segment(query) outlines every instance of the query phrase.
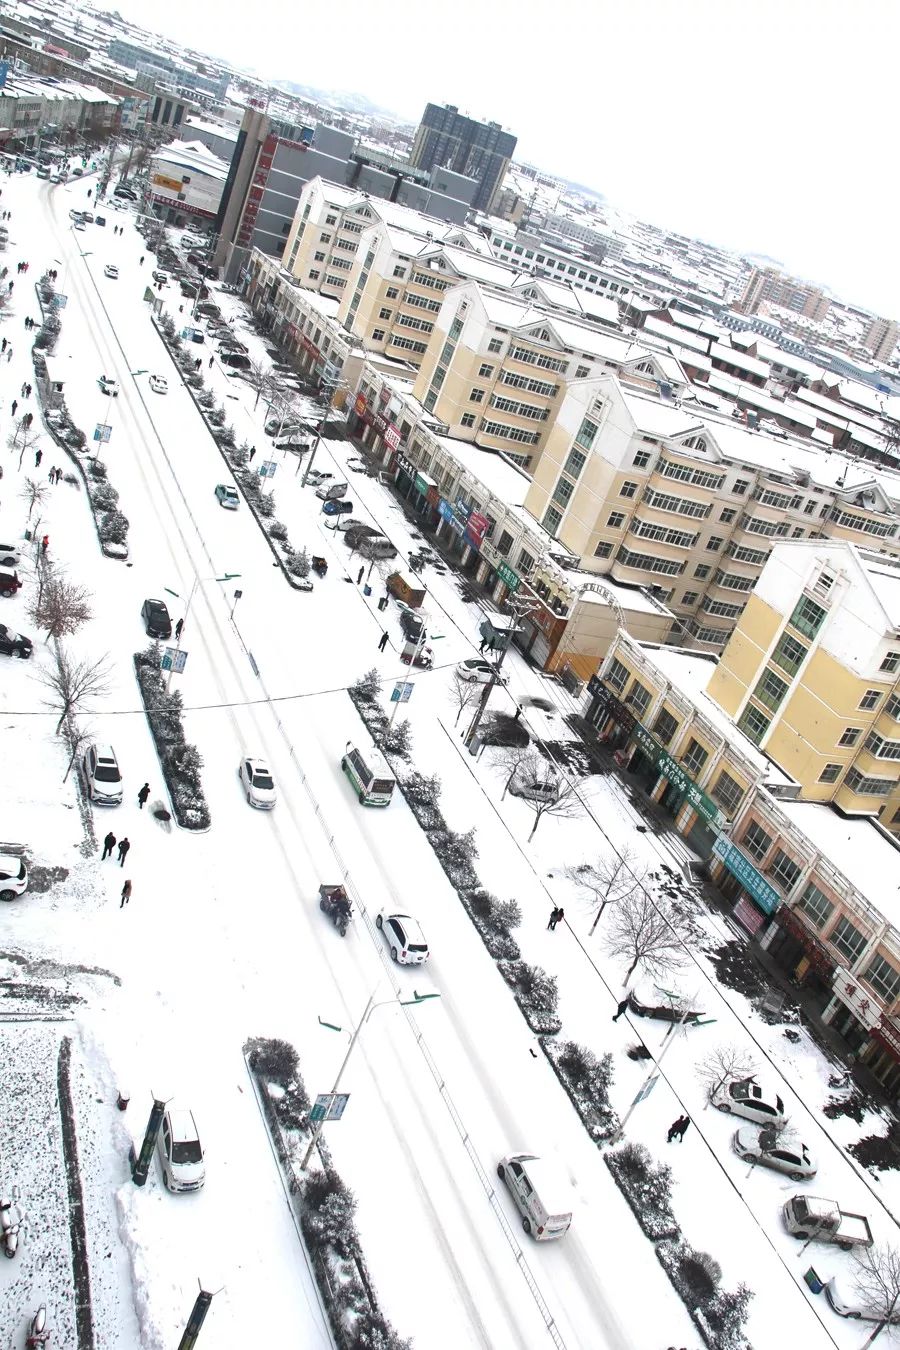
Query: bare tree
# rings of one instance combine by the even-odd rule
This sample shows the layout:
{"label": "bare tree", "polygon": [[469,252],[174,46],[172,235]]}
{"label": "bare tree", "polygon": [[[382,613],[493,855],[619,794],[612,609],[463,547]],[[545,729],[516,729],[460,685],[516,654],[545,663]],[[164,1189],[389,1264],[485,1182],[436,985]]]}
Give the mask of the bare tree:
{"label": "bare tree", "polygon": [[752,1057],[741,1047],[732,1044],[722,1043],[712,1049],[696,1067],[697,1075],[706,1086],[708,1098],[712,1098],[713,1094],[728,1082],[749,1078],[755,1074],[757,1067]]}
{"label": "bare tree", "polygon": [[593,934],[607,906],[619,900],[644,884],[647,868],[626,845],[620,852],[612,852],[594,862],[568,866],[564,870],[567,878],[590,895],[592,908],[595,904],[598,908],[589,932]]}
{"label": "bare tree", "polygon": [[40,670],[36,677],[49,691],[50,696],[44,703],[60,714],[55,730],[58,735],[66,721],[84,709],[90,701],[101,698],[109,692],[109,681],[111,674],[105,657],[95,660],[73,658],[61,644],[56,648],[54,663]]}
{"label": "bare tree", "polygon": [[650,975],[658,977],[683,964],[685,958],[682,944],[676,932],[669,912],[659,901],[655,901],[645,887],[639,887],[615,906],[610,920],[605,929],[604,944],[611,955],[623,958],[629,963],[625,980],[626,985],[639,964]]}
{"label": "bare tree", "polygon": [[42,437],[41,429],[39,427],[33,428],[27,424],[24,416],[17,422],[15,432],[8,442],[11,449],[20,449],[18,467],[21,471],[23,461],[26,453],[33,453],[39,447]]}
{"label": "bare tree", "polygon": [[531,841],[543,817],[571,818],[580,814],[583,808],[579,793],[580,780],[561,778],[551,764],[531,746],[531,758],[526,757],[513,777],[525,790],[521,792],[522,799],[534,814],[534,822],[527,841]]}
{"label": "bare tree", "polygon": [[90,602],[90,592],[80,585],[68,582],[63,575],[51,573],[44,582],[38,594],[31,602],[28,609],[29,616],[38,627],[46,630],[48,642],[51,637],[57,639],[74,634],[93,614]]}
{"label": "bare tree", "polygon": [[462,678],[458,674],[454,674],[454,678],[450,688],[451,701],[458,709],[454,724],[457,725],[464,711],[477,703],[481,696],[481,691],[478,685]]}
{"label": "bare tree", "polygon": [[95,738],[95,734],[91,728],[83,729],[73,720],[67,730],[67,738],[69,742],[70,756],[62,782],[66,782],[75,762],[86,748]]}
{"label": "bare tree", "polygon": [[261,396],[279,393],[277,381],[273,377],[272,370],[258,362],[251,362],[243,373],[243,377],[256,395],[254,409],[257,407]]}
{"label": "bare tree", "polygon": [[854,1284],[856,1293],[861,1303],[869,1307],[878,1324],[866,1341],[862,1349],[872,1344],[885,1328],[897,1325],[900,1321],[900,1250],[888,1244],[867,1248],[857,1248],[854,1253]]}
{"label": "bare tree", "polygon": [[[519,770],[525,765],[530,765],[535,754],[534,748],[527,743],[524,744],[498,747],[492,757],[491,767],[499,771],[505,780],[501,800],[505,797],[511,783]],[[481,698],[481,688],[474,685],[475,693],[474,703]]]}
{"label": "bare tree", "polygon": [[28,517],[29,521],[36,506],[40,506],[47,494],[47,484],[27,477],[20,490],[19,496],[28,504]]}

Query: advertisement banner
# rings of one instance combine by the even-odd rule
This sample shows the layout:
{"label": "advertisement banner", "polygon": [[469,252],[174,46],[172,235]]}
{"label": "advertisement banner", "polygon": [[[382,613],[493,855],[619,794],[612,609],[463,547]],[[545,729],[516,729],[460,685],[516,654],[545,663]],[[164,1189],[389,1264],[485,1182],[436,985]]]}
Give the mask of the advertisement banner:
{"label": "advertisement banner", "polygon": [[780,894],[762,875],[745,855],[742,850],[725,835],[720,835],[713,846],[712,855],[722,862],[728,872],[732,874],[760,908],[767,914],[773,914],[782,903]]}
{"label": "advertisement banner", "polygon": [[658,769],[660,774],[668,779],[670,783],[682,792],[689,803],[699,814],[711,824],[719,827],[724,821],[725,817],[715,804],[693,781],[685,771],[639,722],[634,728],[632,734],[634,738],[651,761]]}
{"label": "advertisement banner", "polygon": [[395,426],[389,423],[384,430],[383,437],[387,445],[391,450],[395,450],[399,447],[402,438],[399,429]]}
{"label": "advertisement banner", "polygon": [[514,570],[505,563],[501,561],[497,566],[497,574],[510,591],[514,592],[518,590],[521,584],[521,580]]}
{"label": "advertisement banner", "polygon": [[354,410],[357,416],[362,417],[365,413],[367,409],[367,401],[365,395],[362,393],[358,393],[355,400],[354,406]]}

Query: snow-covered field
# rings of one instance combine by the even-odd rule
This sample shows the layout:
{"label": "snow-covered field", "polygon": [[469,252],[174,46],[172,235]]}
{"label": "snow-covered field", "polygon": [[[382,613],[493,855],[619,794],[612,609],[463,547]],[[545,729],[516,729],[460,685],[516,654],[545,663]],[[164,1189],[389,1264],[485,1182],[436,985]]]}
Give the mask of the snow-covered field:
{"label": "snow-covered field", "polygon": [[[356,583],[358,567],[285,457],[273,483],[290,539],[329,559],[329,574],[307,595],[289,589],[248,510],[221,511],[213,487],[231,477],[152,325],[142,298],[151,263],[130,212],[107,209],[108,227],[72,232],[67,210],[86,204],[87,183],[56,189],[16,177],[3,183],[2,206],[13,210],[6,262],[31,261],[0,324],[15,352],[0,368],[5,405],[32,376],[21,319],[38,311],[28,291],[44,267],[55,265],[68,300],[56,356],[65,363],[68,409],[89,436],[99,420],[114,428],[103,456],[130,523],[128,565],[102,558],[83,492],[59,483],[39,508],[53,561],[93,592],[94,617],[70,642],[82,655],[109,655],[111,690],[81,721],[115,748],[126,781],[123,807],[93,813],[98,840],[110,829],[132,841],[125,868],[86,851],[75,785],[34,673],[50,656],[25,614],[35,568],[0,618],[36,638],[32,663],[3,660],[0,682],[5,839],[26,844],[39,864],[69,869],[66,880],[2,908],[2,948],[18,981],[64,975],[78,995],[61,1023],[2,1026],[0,1192],[17,1180],[33,1220],[22,1253],[0,1271],[0,1322],[18,1344],[27,1310],[46,1300],[56,1344],[75,1346],[68,1216],[54,1091],[59,1037],[72,1036],[96,1345],[161,1350],[176,1344],[200,1284],[216,1293],[200,1344],[230,1348],[266,1344],[276,1330],[285,1342],[324,1347],[331,1342],[242,1059],[250,1035],[282,1036],[297,1048],[309,1091],[328,1090],[370,994],[381,1004],[362,1033],[341,1086],[352,1095],[344,1120],[326,1127],[337,1167],[357,1196],[364,1249],[388,1317],[420,1346],[543,1346],[551,1336],[566,1347],[648,1350],[699,1346],[699,1337],[545,1059],[402,798],[385,811],[361,810],[339,766],[344,743],[362,730],[345,688],[372,665],[383,673],[386,693],[402,669],[396,606],[382,614]],[[626,1132],[674,1167],[674,1210],[690,1243],[718,1259],[728,1289],[744,1280],[754,1291],[747,1328],[754,1350],[860,1344],[859,1329],[838,1319],[802,1282],[809,1264],[827,1278],[851,1259],[824,1246],[805,1251],[781,1229],[779,1207],[799,1186],[774,1172],[748,1172],[729,1146],[735,1122],[706,1108],[695,1063],[722,1041],[747,1047],[821,1164],[813,1190],[869,1215],[879,1240],[895,1236],[896,1176],[872,1180],[842,1150],[866,1128],[822,1116],[830,1067],[805,1033],[792,1044],[741,996],[718,986],[702,947],[733,936],[724,921],[695,906],[702,936],[680,981],[712,1021],[676,1038],[655,1089],[633,1112]],[[531,810],[503,792],[487,751],[476,761],[462,749],[451,692],[453,664],[478,652],[478,609],[463,601],[452,576],[426,571],[429,613],[438,632],[435,670],[416,673],[409,715],[416,766],[443,781],[442,809],[454,830],[476,829],[482,883],[522,905],[522,956],[558,976],[564,1035],[615,1058],[614,1107],[623,1116],[647,1074],[623,1052],[638,1037],[659,1051],[665,1025],[612,1019],[624,976],[563,868],[625,846],[652,868],[679,865],[683,846],[637,828],[638,816],[617,779],[592,776],[582,786],[588,810],[574,820],[543,819],[530,843]],[[138,610],[145,596],[165,597],[176,620],[197,581],[184,635],[186,731],[201,751],[213,827],[201,837],[163,829],[135,800],[145,779],[154,801],[166,795],[134,681],[131,654],[146,644]],[[153,1095],[194,1109],[206,1151],[207,1185],[198,1195],[169,1196],[154,1163],[145,1189],[131,1185],[127,1149],[142,1133]],[[505,1190],[493,1190],[497,1157],[521,1148],[555,1157],[572,1187],[574,1223],[565,1241],[541,1246],[525,1239]],[[209,342],[196,350],[238,436],[263,449],[265,405],[214,361]],[[372,920],[382,906],[416,913],[433,950],[426,968],[392,968]],[[510,652],[498,707],[541,694],[559,706],[558,716],[522,715],[535,734],[563,735],[570,698]],[[378,523],[407,556],[416,539],[397,503],[376,480],[349,474],[354,514]],[[28,474],[42,476],[62,456],[46,437],[41,469],[3,453],[0,538],[20,541],[29,522],[17,491]],[[268,758],[280,790],[273,813],[253,813],[238,788],[237,763],[244,752]],[[317,910],[318,882],[347,879],[363,904],[345,940]],[[266,359],[236,300],[213,291],[257,359]],[[352,445],[326,442],[316,464],[343,473]],[[681,1146],[666,1145],[666,1127],[684,1110],[694,1122]],[[397,1006],[415,991],[441,994],[418,1009]],[[101,372],[120,379],[117,400],[99,392]],[[548,933],[547,914],[562,903],[567,922]],[[149,373],[167,375],[168,395],[149,391]],[[163,297],[177,321],[181,296],[171,286]],[[130,906],[118,907],[124,878],[134,882]],[[131,1093],[127,1113],[116,1111],[117,1091]]]}

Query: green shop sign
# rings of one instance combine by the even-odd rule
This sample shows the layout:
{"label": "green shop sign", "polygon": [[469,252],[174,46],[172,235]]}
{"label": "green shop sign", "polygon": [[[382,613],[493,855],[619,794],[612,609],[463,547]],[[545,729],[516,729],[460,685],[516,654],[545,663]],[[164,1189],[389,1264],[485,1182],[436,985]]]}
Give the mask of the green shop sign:
{"label": "green shop sign", "polygon": [[506,563],[500,562],[497,566],[496,570],[499,577],[511,591],[517,591],[521,583],[519,577]]}
{"label": "green shop sign", "polygon": [[683,793],[686,799],[697,812],[712,825],[719,827],[724,823],[725,817],[716,805],[693,781],[686,773],[683,768],[642,725],[637,724],[632,731],[632,736],[662,776],[666,777],[670,783]]}

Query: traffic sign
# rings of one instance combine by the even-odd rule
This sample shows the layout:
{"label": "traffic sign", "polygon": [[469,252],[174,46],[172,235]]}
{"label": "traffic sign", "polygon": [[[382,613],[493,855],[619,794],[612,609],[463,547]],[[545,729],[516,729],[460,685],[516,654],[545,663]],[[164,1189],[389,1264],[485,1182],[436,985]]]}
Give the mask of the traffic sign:
{"label": "traffic sign", "polygon": [[315,1102],[311,1108],[309,1118],[313,1121],[322,1121],[339,1120],[342,1116],[349,1100],[349,1093],[326,1093],[317,1095]]}
{"label": "traffic sign", "polygon": [[180,674],[185,670],[188,654],[185,650],[178,648],[166,647],[163,652],[161,659],[161,668],[165,670]]}
{"label": "traffic sign", "polygon": [[391,693],[391,702],[408,702],[411,697],[414,686],[413,682],[398,681],[394,686]]}
{"label": "traffic sign", "polygon": [[97,442],[109,443],[111,436],[112,427],[109,424],[98,423],[95,427],[93,435],[93,440]]}

